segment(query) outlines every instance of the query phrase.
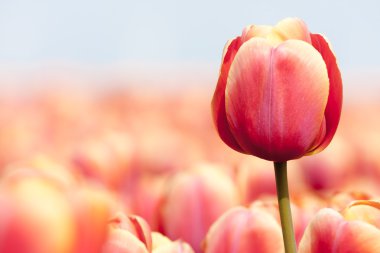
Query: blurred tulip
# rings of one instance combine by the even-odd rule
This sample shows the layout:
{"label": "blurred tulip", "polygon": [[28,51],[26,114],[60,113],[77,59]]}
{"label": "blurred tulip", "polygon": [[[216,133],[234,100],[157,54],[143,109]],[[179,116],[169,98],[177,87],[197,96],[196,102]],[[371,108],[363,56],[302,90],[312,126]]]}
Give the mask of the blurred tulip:
{"label": "blurred tulip", "polygon": [[110,232],[109,237],[103,249],[103,253],[146,253],[151,252],[152,246],[152,241],[150,228],[146,222],[141,218],[137,216],[126,216],[120,213],[111,220],[110,227]]}
{"label": "blurred tulip", "polygon": [[160,201],[164,192],[166,181],[167,183],[167,177],[159,175],[153,176],[142,176],[135,180],[135,187],[130,188],[128,192],[123,193],[123,197],[130,200],[131,212],[140,216],[145,219],[153,230],[158,230],[159,228],[158,219],[157,215],[159,207]]}
{"label": "blurred tulip", "polygon": [[237,190],[231,178],[224,173],[217,166],[207,165],[200,165],[189,171],[180,172],[167,183],[168,187],[166,192],[163,197],[159,212],[160,214],[159,221],[163,234],[167,235],[171,240],[181,239],[189,243],[196,252],[200,252],[200,244],[211,224],[223,213],[230,208],[238,204],[238,195]]}
{"label": "blurred tulip", "polygon": [[180,240],[175,241],[171,241],[170,239],[159,233],[153,231],[152,235],[153,245],[153,249],[152,253],[194,253],[194,252],[190,245]]}
{"label": "blurred tulip", "polygon": [[342,103],[342,82],[340,72],[334,55],[330,48],[329,44],[323,36],[310,33],[304,22],[294,18],[289,18],[281,21],[274,27],[252,25],[245,28],[241,36],[229,41],[224,49],[219,79],[212,102],[212,109],[214,121],[221,139],[232,148],[240,152],[253,155],[267,160],[281,162],[320,152],[329,144],[337,128],[340,116]]}
{"label": "blurred tulip", "polygon": [[342,192],[334,194],[333,196],[329,198],[328,203],[329,207],[334,209],[338,211],[340,211],[344,209],[348,206],[353,202],[357,200],[369,200],[373,198],[373,196],[369,194],[363,192],[359,192],[358,191],[354,192]]}
{"label": "blurred tulip", "polygon": [[84,185],[75,184],[75,195],[72,189],[67,189],[66,180],[58,180],[50,175],[58,176],[60,174],[43,174],[48,172],[29,169],[15,169],[6,173],[0,181],[0,205],[2,206],[0,214],[0,252],[15,253],[75,253],[100,252],[101,248],[107,237],[107,223],[111,209],[114,205],[109,193]]}
{"label": "blurred tulip", "polygon": [[[265,160],[250,156],[244,156],[241,160],[237,167],[236,178],[236,182],[240,192],[243,204],[248,205],[253,201],[263,197],[276,195],[276,189],[275,174],[273,168],[273,164]],[[292,161],[292,168],[289,172],[289,189],[296,195],[299,193],[305,194],[305,184],[299,172],[299,165],[298,161]]]}
{"label": "blurred tulip", "polygon": [[307,157],[299,161],[302,168],[300,171],[307,185],[313,189],[318,191],[338,189],[347,182],[350,183],[350,179],[355,176],[354,174],[356,162],[356,158],[353,148],[340,136],[336,136],[334,142],[322,153],[315,156]]}
{"label": "blurred tulip", "polygon": [[[297,244],[301,239],[305,229],[311,218],[311,214],[306,210],[302,209],[296,205],[292,204],[291,206],[294,226],[294,233]],[[252,210],[259,210],[266,213],[271,215],[277,222],[280,226],[281,224],[277,201],[274,197],[272,198],[268,198],[261,200],[255,201],[251,203],[250,208]]]}
{"label": "blurred tulip", "polygon": [[75,192],[71,192],[69,196],[73,211],[74,211],[74,219],[76,226],[76,236],[75,249],[73,252],[78,253],[95,252],[99,252],[107,238],[108,234],[107,225],[112,212],[122,208],[119,205],[109,192],[95,187],[88,186],[77,189]]}
{"label": "blurred tulip", "polygon": [[0,228],[0,252],[15,253],[49,253],[53,252],[62,253],[68,253],[73,251],[75,239],[75,224],[70,204],[62,193],[58,187],[46,180],[45,179],[34,176],[19,178],[12,178],[11,182],[1,181],[0,190],[4,197],[0,199],[1,203]]}
{"label": "blurred tulip", "polygon": [[79,146],[73,155],[72,162],[75,168],[77,168],[82,174],[88,178],[92,178],[100,182],[113,189],[119,189],[127,181],[131,167],[131,163],[133,151],[133,144],[132,144],[129,136],[121,133],[109,132],[108,134],[91,139]]}
{"label": "blurred tulip", "polygon": [[256,208],[249,209],[241,207],[235,207],[225,213],[213,224],[208,232],[203,245],[204,251],[206,253],[246,253],[250,252],[271,253],[284,252],[281,228],[280,226],[273,216],[263,210]]}
{"label": "blurred tulip", "polygon": [[380,202],[376,201],[364,200],[352,202],[341,214],[332,209],[325,208],[320,211],[313,219],[307,228],[303,237],[300,243],[299,253],[318,253],[353,252],[368,253],[379,252],[380,248]]}
{"label": "blurred tulip", "polygon": [[237,185],[240,191],[243,203],[248,204],[262,196],[272,196],[276,194],[276,188],[275,177],[273,168],[273,164],[270,163],[261,159],[247,159],[242,162],[238,168],[236,180],[237,180]]}

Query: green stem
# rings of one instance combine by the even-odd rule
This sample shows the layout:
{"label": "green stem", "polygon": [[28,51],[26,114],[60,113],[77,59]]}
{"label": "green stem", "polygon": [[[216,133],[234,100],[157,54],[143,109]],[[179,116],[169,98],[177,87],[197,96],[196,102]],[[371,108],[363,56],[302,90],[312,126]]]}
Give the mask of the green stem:
{"label": "green stem", "polygon": [[295,253],[297,252],[292,220],[288,188],[287,171],[287,162],[274,162],[276,182],[278,200],[280,216],[284,243],[286,253]]}

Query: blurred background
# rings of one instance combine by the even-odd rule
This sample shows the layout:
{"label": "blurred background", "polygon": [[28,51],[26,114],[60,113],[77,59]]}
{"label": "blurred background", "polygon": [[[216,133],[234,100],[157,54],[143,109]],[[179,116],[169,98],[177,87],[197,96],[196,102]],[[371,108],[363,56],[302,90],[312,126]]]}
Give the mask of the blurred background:
{"label": "blurred background", "polygon": [[126,81],[123,85],[151,86],[168,87],[179,89],[190,86],[207,87],[211,92],[217,79],[222,49],[227,40],[240,34],[241,30],[248,24],[275,24],[284,17],[295,16],[304,19],[311,31],[325,34],[331,42],[339,60],[345,83],[345,94],[351,98],[367,100],[361,96],[376,96],[379,92],[380,38],[377,32],[380,19],[378,13],[379,5],[377,1],[333,1],[322,0],[317,2],[293,1],[187,1],[166,0],[162,1],[124,1],[120,0],[104,1],[75,0],[60,1],[39,0],[35,1],[19,0],[11,1],[1,0],[0,5],[0,66],[1,88],[26,88],[22,78],[41,78],[32,83],[37,86],[47,84],[45,78],[62,75],[66,78],[68,74],[73,78],[93,78],[95,82],[90,81],[90,87],[97,85],[111,85],[102,83],[110,77]]}
{"label": "blurred background", "polygon": [[[242,29],[249,24],[275,24],[283,18],[295,16],[304,20],[312,33],[324,33],[330,41],[338,59],[344,83],[344,98],[341,122],[332,143],[321,154],[289,162],[289,182],[296,220],[297,243],[301,238],[306,225],[319,209],[328,206],[342,211],[352,200],[378,199],[380,195],[380,32],[379,1],[273,1],[196,1],[165,0],[160,1],[84,0],[50,1],[46,0],[0,0],[0,207],[0,252],[48,252],[69,253],[98,252],[107,240],[108,222],[117,212],[141,215],[152,229],[174,240],[181,238],[192,246],[196,253],[202,252],[201,244],[210,226],[228,209],[237,205],[252,206],[262,205],[267,213],[277,213],[273,164],[232,151],[220,139],[212,123],[210,103],[217,82],[223,47],[229,39],[241,34]],[[57,238],[68,238],[67,251]],[[119,221],[112,219],[111,232]],[[101,212],[103,204],[109,212]]]}

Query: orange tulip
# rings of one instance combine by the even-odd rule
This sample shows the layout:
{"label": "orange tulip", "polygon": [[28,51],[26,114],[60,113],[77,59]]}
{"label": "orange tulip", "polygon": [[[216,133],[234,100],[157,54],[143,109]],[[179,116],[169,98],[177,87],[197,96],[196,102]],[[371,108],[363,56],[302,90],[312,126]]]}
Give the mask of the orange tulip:
{"label": "orange tulip", "polygon": [[0,181],[0,252],[15,253],[74,253],[99,252],[107,238],[107,225],[111,210],[119,207],[108,192],[96,187],[85,184],[81,185],[66,174],[62,174],[56,170],[30,169],[23,169],[15,168],[6,172]]}
{"label": "orange tulip", "polygon": [[380,202],[367,200],[353,202],[344,210],[340,213],[332,209],[326,208],[321,210],[310,223],[306,230],[299,247],[299,253],[317,253],[322,252],[326,253],[345,252],[350,252],[371,253],[380,251]]}
{"label": "orange tulip", "polygon": [[212,103],[213,118],[219,134],[223,141],[232,148],[240,152],[253,155],[271,161],[281,162],[320,152],[329,144],[336,131],[340,117],[342,101],[342,82],[340,72],[334,55],[327,41],[322,35],[310,33],[303,21],[293,18],[281,20],[275,27],[252,25],[244,29],[242,35],[228,42],[224,50],[220,74]]}

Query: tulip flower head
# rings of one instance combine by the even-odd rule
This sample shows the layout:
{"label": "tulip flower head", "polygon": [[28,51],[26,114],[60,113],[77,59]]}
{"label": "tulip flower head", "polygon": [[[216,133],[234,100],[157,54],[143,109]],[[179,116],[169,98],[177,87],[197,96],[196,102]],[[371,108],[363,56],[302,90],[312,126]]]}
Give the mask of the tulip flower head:
{"label": "tulip flower head", "polygon": [[229,146],[237,151],[272,161],[281,162],[320,152],[330,143],[336,131],[340,117],[342,102],[342,80],[335,56],[323,35],[310,33],[304,22],[295,18],[286,18],[273,27],[269,26],[252,25],[245,28],[241,36],[229,41],[225,47],[218,81],[212,102],[213,118],[218,132],[222,140]]}
{"label": "tulip flower head", "polygon": [[299,248],[299,253],[317,253],[322,252],[326,253],[343,252],[355,252],[366,253],[379,252],[380,246],[379,237],[380,239],[380,202],[375,200],[359,200],[353,202],[345,209],[341,213],[329,208],[321,209],[312,220],[308,226],[300,243]]}

